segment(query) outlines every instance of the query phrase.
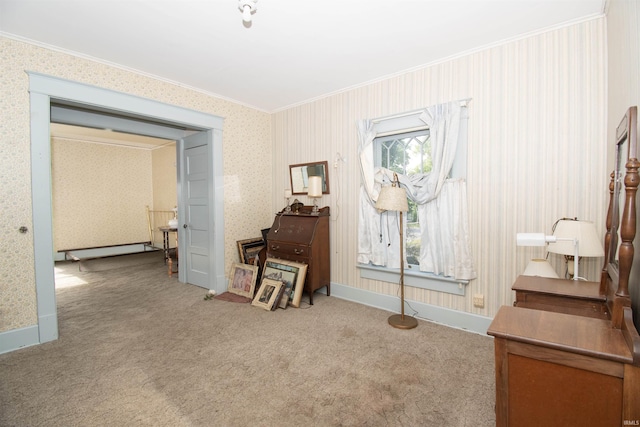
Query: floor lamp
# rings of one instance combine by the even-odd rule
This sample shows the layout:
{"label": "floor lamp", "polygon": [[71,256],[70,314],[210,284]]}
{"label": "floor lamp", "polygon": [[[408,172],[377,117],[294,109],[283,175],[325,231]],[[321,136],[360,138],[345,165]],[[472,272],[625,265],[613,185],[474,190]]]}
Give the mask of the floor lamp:
{"label": "floor lamp", "polygon": [[394,211],[399,212],[400,253],[400,280],[401,302],[401,314],[393,315],[389,317],[388,321],[391,326],[402,329],[411,329],[417,326],[417,320],[413,317],[404,315],[404,261],[403,238],[403,212],[408,211],[408,205],[406,192],[404,188],[400,187],[397,174],[395,172],[393,184],[389,186],[382,187],[376,204],[376,209],[383,211]]}

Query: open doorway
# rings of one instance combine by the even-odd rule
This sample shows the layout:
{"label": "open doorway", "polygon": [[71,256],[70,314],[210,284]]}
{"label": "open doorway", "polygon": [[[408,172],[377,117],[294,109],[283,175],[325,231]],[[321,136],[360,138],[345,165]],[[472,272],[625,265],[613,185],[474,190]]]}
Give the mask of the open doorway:
{"label": "open doorway", "polygon": [[[32,170],[33,232],[38,324],[36,344],[58,339],[58,333],[54,278],[54,260],[52,219],[50,122],[57,122],[92,127],[127,131],[127,126],[132,126],[136,129],[145,128],[146,132],[135,131],[131,133],[161,137],[178,141],[178,168],[183,161],[181,154],[186,141],[194,141],[194,137],[207,148],[205,156],[210,167],[206,176],[208,189],[203,198],[208,207],[206,219],[207,224],[206,241],[200,240],[206,248],[206,286],[219,292],[225,288],[224,257],[224,247],[222,145],[222,118],[147,99],[36,73],[28,73],[30,83]],[[80,117],[64,122],[54,117],[54,105],[72,106],[74,111],[80,109]],[[188,196],[182,193],[183,173],[179,171],[178,200],[178,217],[184,214]],[[189,253],[189,241],[183,237],[189,233],[188,221],[185,216],[185,231],[180,238],[180,250]],[[190,282],[187,269],[180,268],[179,278],[181,282]],[[96,125],[85,122],[88,117],[104,120],[103,124]],[[111,126],[104,123],[116,123]]]}
{"label": "open doorway", "polygon": [[[172,266],[172,274],[177,273],[178,265],[176,256],[177,230],[173,222],[177,215],[177,192],[176,141],[102,129],[56,123],[51,123],[53,233],[56,268],[56,290],[75,281],[68,274],[100,270],[112,266],[116,268],[133,263],[146,264],[157,259],[164,260],[157,267],[163,269],[168,264]],[[98,260],[106,257],[121,257],[117,260]],[[157,251],[157,256],[142,253]],[[67,263],[76,264],[74,268],[68,268]]]}

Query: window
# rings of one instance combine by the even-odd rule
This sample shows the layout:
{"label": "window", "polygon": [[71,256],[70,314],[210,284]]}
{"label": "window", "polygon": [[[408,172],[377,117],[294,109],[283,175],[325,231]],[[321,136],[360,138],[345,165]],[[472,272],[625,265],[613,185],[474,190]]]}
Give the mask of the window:
{"label": "window", "polygon": [[[386,168],[403,175],[411,176],[417,174],[424,174],[430,172],[432,167],[430,134],[428,129],[418,131],[398,133],[379,137],[374,139],[374,166]],[[419,267],[419,262],[421,238],[420,227],[418,220],[418,209],[415,202],[408,200],[409,208],[405,218],[406,224],[405,239],[404,243],[408,265]]]}
{"label": "window", "polygon": [[464,101],[455,101],[419,110],[377,119],[358,121],[359,145],[358,149],[362,174],[358,231],[358,261],[361,277],[396,282],[399,267],[403,256],[397,243],[400,236],[392,231],[399,224],[389,212],[381,213],[374,208],[381,187],[388,184],[396,173],[407,192],[409,210],[405,216],[404,251],[410,268],[405,270],[406,285],[464,295],[463,284],[476,277],[468,236],[465,174],[466,170],[467,109]]}

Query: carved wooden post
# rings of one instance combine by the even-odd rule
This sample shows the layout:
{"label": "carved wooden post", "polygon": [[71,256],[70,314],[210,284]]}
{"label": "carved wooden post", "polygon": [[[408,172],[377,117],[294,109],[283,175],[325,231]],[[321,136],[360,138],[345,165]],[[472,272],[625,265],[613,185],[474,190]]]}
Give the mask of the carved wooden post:
{"label": "carved wooden post", "polygon": [[611,180],[609,186],[610,197],[606,220],[606,232],[604,240],[604,261],[601,276],[599,291],[601,295],[606,295],[608,284],[608,275],[607,270],[611,257],[609,251],[612,244],[612,239],[614,245],[617,244],[612,235],[612,222],[614,214],[613,210],[614,208],[614,194],[616,178],[616,171],[614,170],[611,174]]}
{"label": "carved wooden post", "polygon": [[637,158],[630,158],[626,164],[627,172],[624,182],[625,184],[625,203],[623,212],[621,218],[621,244],[619,250],[619,278],[617,290],[615,294],[614,307],[612,315],[612,322],[614,327],[620,327],[622,323],[623,312],[623,308],[631,305],[630,297],[628,289],[628,285],[631,268],[634,256],[634,248],[633,243],[636,233],[636,205],[635,200],[640,178],[638,171],[640,164]]}

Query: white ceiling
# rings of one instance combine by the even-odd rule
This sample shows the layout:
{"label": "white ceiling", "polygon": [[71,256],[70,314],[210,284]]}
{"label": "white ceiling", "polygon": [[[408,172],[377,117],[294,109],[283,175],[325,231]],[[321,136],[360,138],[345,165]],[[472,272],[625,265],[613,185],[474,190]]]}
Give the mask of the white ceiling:
{"label": "white ceiling", "polygon": [[607,0],[259,0],[251,28],[244,27],[237,0],[0,0],[0,35],[28,41],[151,75],[268,112],[272,112],[363,84],[543,30],[603,15]]}

